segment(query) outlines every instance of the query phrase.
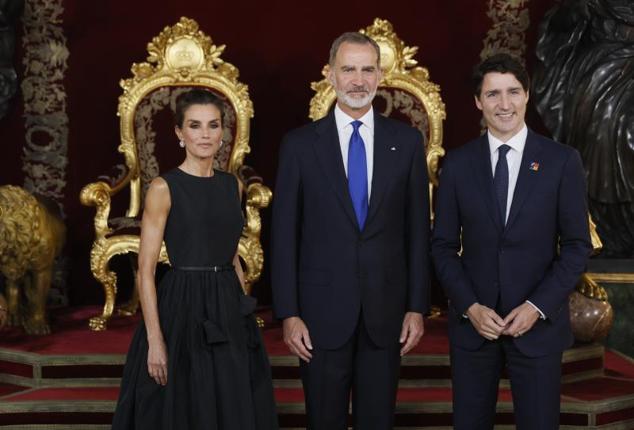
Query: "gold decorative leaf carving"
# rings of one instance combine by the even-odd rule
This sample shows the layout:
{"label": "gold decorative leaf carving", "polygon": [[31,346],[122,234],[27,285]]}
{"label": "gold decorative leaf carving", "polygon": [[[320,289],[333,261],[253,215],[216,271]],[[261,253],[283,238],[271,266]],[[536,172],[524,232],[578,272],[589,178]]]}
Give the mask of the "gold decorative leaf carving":
{"label": "gold decorative leaf carving", "polygon": [[[206,87],[222,95],[230,106],[227,123],[236,124],[223,136],[228,143],[220,152],[215,162],[222,163],[225,171],[238,175],[246,154],[250,152],[249,141],[249,122],[253,115],[253,106],[246,85],[238,81],[239,73],[237,68],[221,58],[225,45],[214,45],[211,38],[202,32],[194,20],[183,17],[174,26],[168,26],[148,44],[148,56],[146,62],[133,64],[131,68],[132,77],[119,81],[124,93],[119,98],[118,114],[120,118],[121,143],[118,148],[125,161],[125,176],[117,183],[110,185],[105,182],[97,182],[86,185],[79,196],[83,204],[96,207],[95,224],[95,239],[91,253],[91,269],[96,279],[103,285],[105,297],[103,314],[91,319],[90,326],[93,330],[103,330],[113,313],[116,294],[116,274],[108,269],[108,262],[114,255],[138,251],[139,236],[133,235],[119,235],[108,226],[111,198],[124,188],[130,187],[130,198],[126,216],[130,220],[140,214],[143,182],[147,182],[149,177],[157,174],[158,165],[153,156],[154,146],[150,119],[144,111],[134,122],[137,113],[147,95],[166,87]],[[246,265],[247,290],[260,277],[263,261],[263,253],[260,241],[261,222],[259,210],[269,205],[271,193],[269,189],[260,183],[251,183],[247,189],[246,215],[247,223],[240,241],[239,252]],[[169,261],[163,244],[159,261]],[[171,96],[157,102],[163,106],[172,100]],[[124,220],[116,225],[126,224]]]}
{"label": "gold decorative leaf carving", "polygon": [[[417,66],[418,62],[413,56],[418,52],[418,46],[409,47],[398,37],[389,21],[377,18],[372,25],[359,31],[375,40],[381,49],[381,68],[383,72],[383,78],[378,87],[401,90],[412,95],[421,101],[428,118],[428,129],[426,133],[426,144],[428,171],[431,183],[437,186],[438,174],[438,160],[446,153],[442,147],[442,139],[443,133],[442,124],[446,116],[444,104],[441,99],[439,86],[429,80],[429,72],[426,68]],[[309,117],[313,120],[320,119],[326,115],[336,99],[336,93],[327,78],[329,68],[327,64],[322,70],[323,79],[317,82],[311,82],[311,88],[316,92],[310,102]]]}

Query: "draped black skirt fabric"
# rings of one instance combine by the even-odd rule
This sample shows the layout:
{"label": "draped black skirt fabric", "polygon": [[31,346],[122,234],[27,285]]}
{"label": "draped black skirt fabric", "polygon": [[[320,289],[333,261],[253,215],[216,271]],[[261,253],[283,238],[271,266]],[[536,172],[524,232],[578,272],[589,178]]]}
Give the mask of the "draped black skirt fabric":
{"label": "draped black skirt fabric", "polygon": [[157,290],[160,323],[168,352],[167,386],[160,386],[149,376],[147,368],[148,346],[145,325],[141,323],[132,340],[124,371],[119,399],[112,426],[113,430],[196,430],[201,429],[220,430],[278,429],[268,358],[253,314],[255,299],[244,295],[234,270],[223,272],[169,270]]}

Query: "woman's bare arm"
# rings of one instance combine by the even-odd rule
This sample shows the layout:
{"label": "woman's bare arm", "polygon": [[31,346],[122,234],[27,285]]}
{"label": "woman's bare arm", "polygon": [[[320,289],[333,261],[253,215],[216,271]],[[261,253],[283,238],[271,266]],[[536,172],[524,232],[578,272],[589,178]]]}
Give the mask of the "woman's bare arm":
{"label": "woman's bare arm", "polygon": [[236,252],[233,259],[233,265],[234,267],[242,288],[244,291],[245,285],[245,278],[243,269],[240,262],[239,257],[238,251],[236,251]]}
{"label": "woman's bare arm", "polygon": [[138,261],[137,282],[144,320],[146,326],[149,349],[148,354],[148,371],[150,375],[158,384],[165,385],[167,381],[167,354],[158,316],[157,297],[155,279],[155,272],[163,239],[165,227],[171,204],[168,186],[164,179],[158,177],[152,181],[146,196],[141,229],[141,237]]}

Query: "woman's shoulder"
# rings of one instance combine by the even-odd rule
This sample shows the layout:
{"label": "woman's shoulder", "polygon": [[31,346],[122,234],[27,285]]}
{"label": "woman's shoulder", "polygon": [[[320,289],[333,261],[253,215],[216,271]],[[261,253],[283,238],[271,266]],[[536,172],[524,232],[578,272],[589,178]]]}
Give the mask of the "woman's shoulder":
{"label": "woman's shoulder", "polygon": [[164,192],[169,190],[169,187],[167,179],[162,175],[154,178],[151,182],[147,191],[152,190],[160,192]]}
{"label": "woman's shoulder", "polygon": [[153,179],[148,188],[145,198],[145,208],[152,207],[156,209],[165,208],[169,208],[171,204],[171,200],[170,189],[167,181],[162,176],[158,176]]}

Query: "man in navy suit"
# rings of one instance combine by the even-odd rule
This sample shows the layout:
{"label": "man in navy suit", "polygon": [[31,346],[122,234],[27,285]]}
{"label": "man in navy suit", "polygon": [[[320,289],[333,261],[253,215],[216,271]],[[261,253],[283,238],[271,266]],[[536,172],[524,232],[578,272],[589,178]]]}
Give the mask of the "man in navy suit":
{"label": "man in navy suit", "polygon": [[449,299],[449,333],[450,337],[455,429],[476,430],[493,428],[500,373],[506,367],[511,383],[517,429],[537,430],[557,429],[559,418],[561,365],[562,351],[573,343],[570,326],[568,298],[584,269],[592,248],[587,219],[585,177],[578,151],[536,134],[526,127],[524,118],[529,95],[529,77],[523,66],[510,55],[498,54],[482,62],[474,71],[475,104],[482,111],[488,130],[486,134],[451,152],[444,161],[436,203],[432,253],[437,275]]}
{"label": "man in navy suit", "polygon": [[381,78],[379,46],[370,38],[360,33],[344,33],[331,47],[329,79],[337,93],[337,105],[325,118],[292,131],[285,136],[281,146],[273,210],[272,243],[272,278],[274,309],[277,317],[283,319],[284,339],[291,352],[299,357],[309,428],[316,430],[346,430],[351,390],[354,427],[360,429],[392,429],[400,358],[417,344],[423,333],[423,315],[428,309],[429,211],[427,171],[422,136],[413,128],[375,113],[371,104]]}

